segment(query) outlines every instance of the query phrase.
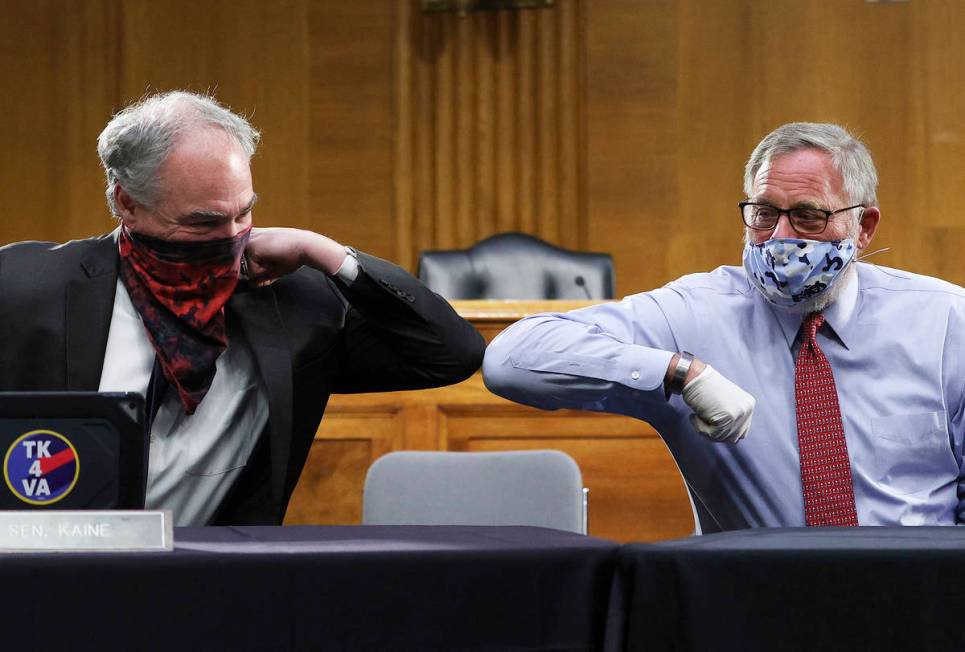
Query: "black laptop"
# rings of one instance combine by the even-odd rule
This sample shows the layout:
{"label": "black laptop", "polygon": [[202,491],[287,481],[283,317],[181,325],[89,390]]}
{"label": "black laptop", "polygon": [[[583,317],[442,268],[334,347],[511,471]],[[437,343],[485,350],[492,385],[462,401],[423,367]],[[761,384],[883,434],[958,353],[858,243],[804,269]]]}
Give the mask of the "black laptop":
{"label": "black laptop", "polygon": [[0,452],[3,462],[3,480],[0,484],[0,510],[35,509],[77,510],[82,509],[140,509],[144,507],[147,473],[148,434],[145,429],[143,396],[135,393],[57,392],[0,392]]}

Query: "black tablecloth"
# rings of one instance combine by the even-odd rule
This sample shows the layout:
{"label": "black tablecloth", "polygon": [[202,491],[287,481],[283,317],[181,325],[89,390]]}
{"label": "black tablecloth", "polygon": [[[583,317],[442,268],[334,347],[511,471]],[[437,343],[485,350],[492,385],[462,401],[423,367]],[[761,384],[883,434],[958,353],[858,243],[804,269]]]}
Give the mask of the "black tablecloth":
{"label": "black tablecloth", "polygon": [[3,601],[0,611],[0,645],[6,650],[395,650],[588,650],[602,647],[609,592],[618,548],[617,543],[549,529],[526,527],[307,526],[276,528],[176,528],[173,553],[32,554],[0,555]]}
{"label": "black tablecloth", "polygon": [[606,644],[608,650],[909,650],[921,651],[965,649],[965,530],[958,528],[864,528],[752,529],[647,545],[637,544],[622,547]]}

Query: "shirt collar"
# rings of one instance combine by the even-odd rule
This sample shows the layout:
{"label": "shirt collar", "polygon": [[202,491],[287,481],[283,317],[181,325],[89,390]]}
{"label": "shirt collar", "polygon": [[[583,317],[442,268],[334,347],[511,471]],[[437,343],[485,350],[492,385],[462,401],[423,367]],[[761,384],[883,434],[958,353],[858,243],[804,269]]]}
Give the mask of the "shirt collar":
{"label": "shirt collar", "polygon": [[[855,271],[841,279],[846,284],[838,298],[829,306],[824,309],[825,323],[845,348],[850,349],[849,344],[852,340],[859,293],[859,268],[855,264]],[[784,310],[767,303],[778,322],[787,342],[789,348],[792,348],[801,326],[804,315]]]}

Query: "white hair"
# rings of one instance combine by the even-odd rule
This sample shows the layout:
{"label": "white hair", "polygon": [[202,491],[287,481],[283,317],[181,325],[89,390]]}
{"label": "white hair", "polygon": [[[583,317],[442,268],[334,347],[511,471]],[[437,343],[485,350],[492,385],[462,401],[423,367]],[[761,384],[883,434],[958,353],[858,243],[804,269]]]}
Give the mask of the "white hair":
{"label": "white hair", "polygon": [[98,137],[98,153],[106,175],[106,198],[112,214],[118,215],[114,198],[115,188],[119,185],[138,203],[149,208],[155,208],[161,191],[157,172],[182,134],[194,128],[203,127],[219,127],[237,140],[250,159],[256,151],[261,134],[244,118],[225,108],[212,97],[183,91],[174,91],[146,97],[115,114]]}
{"label": "white hair", "polygon": [[862,204],[868,207],[877,205],[876,192],[878,177],[871,155],[863,143],[842,127],[832,124],[796,122],[786,124],[771,132],[757,145],[746,164],[744,179],[744,191],[747,197],[752,197],[754,180],[761,167],[777,156],[805,149],[819,149],[831,155],[833,167],[840,173],[849,203]]}

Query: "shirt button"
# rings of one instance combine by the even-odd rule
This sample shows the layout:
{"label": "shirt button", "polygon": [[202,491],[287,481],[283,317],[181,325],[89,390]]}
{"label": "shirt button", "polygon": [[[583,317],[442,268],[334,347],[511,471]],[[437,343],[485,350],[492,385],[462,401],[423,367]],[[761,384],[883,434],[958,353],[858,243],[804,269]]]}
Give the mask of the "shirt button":
{"label": "shirt button", "polygon": [[640,377],[640,373],[637,371],[633,371],[631,374],[631,378],[634,380],[638,380]]}

